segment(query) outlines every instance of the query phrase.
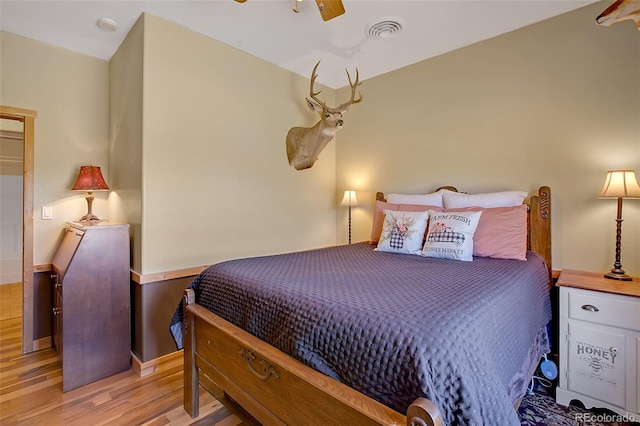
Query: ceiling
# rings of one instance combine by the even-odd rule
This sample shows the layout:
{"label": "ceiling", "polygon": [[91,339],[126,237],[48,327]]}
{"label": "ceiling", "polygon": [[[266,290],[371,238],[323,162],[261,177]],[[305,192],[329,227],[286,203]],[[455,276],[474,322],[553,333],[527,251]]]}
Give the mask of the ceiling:
{"label": "ceiling", "polygon": [[[367,79],[540,21],[595,2],[591,0],[416,0],[408,1],[344,0],[345,14],[326,22],[322,20],[314,0],[305,0],[298,4],[299,14],[293,11],[295,0],[248,0],[245,4],[230,0],[158,0],[152,1],[100,0],[0,0],[0,26],[1,30],[106,60],[110,59],[130,29],[143,11],[171,21],[301,75],[309,77],[314,64],[321,59],[317,81],[335,89],[348,85],[344,69],[359,69],[361,79]],[[372,38],[367,35],[370,25],[381,20],[392,20],[401,24],[402,30],[392,37]],[[99,28],[97,22],[102,16],[117,22],[117,30],[110,32]]]}

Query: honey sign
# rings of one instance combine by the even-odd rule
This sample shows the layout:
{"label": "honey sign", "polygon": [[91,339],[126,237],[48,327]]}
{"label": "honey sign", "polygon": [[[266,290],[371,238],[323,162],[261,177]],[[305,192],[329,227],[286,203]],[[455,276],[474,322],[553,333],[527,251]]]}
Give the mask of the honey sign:
{"label": "honey sign", "polygon": [[621,361],[618,357],[617,349],[613,347],[606,348],[591,344],[582,342],[577,342],[576,347],[576,357],[580,362],[576,364],[576,374],[581,376],[587,378],[616,387],[617,383],[615,376],[615,370]]}

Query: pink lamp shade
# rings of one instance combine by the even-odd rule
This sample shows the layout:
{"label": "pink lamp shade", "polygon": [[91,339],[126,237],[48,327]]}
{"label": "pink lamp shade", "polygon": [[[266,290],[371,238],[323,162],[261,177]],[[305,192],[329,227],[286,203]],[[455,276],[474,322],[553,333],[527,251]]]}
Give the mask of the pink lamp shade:
{"label": "pink lamp shade", "polygon": [[99,166],[81,166],[78,176],[72,188],[73,191],[86,191],[89,195],[86,197],[88,208],[87,214],[79,220],[83,222],[90,221],[99,221],[100,219],[92,213],[92,205],[94,198],[92,194],[95,191],[107,191],[109,188],[103,177]]}
{"label": "pink lamp shade", "polygon": [[99,166],[81,166],[78,176],[72,188],[75,191],[104,191],[109,190],[109,188],[103,177]]}

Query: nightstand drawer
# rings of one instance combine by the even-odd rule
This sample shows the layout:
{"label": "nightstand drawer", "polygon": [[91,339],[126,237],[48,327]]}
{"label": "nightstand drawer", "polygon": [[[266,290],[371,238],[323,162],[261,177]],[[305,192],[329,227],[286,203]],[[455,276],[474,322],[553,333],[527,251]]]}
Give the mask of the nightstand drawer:
{"label": "nightstand drawer", "polygon": [[567,298],[568,308],[567,312],[569,318],[587,321],[599,324],[623,328],[636,331],[640,331],[640,299],[575,289],[569,289]]}

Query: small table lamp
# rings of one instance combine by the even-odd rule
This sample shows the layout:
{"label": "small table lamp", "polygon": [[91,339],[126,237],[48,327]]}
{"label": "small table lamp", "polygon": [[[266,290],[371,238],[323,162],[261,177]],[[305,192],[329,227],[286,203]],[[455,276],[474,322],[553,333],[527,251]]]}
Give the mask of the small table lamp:
{"label": "small table lamp", "polygon": [[622,267],[620,260],[621,256],[621,237],[622,215],[622,198],[640,198],[640,187],[638,184],[633,170],[613,170],[608,172],[605,183],[599,194],[598,198],[617,198],[617,213],[616,246],[616,250],[614,268],[609,272],[605,274],[605,278],[628,281],[633,280],[630,276],[626,274]]}
{"label": "small table lamp", "polygon": [[80,221],[99,221],[100,219],[96,216],[92,214],[92,205],[94,198],[92,194],[95,191],[108,191],[109,189],[103,177],[99,166],[81,166],[78,176],[72,188],[73,191],[87,191],[88,196],[86,197],[88,208],[87,214],[80,219]]}
{"label": "small table lamp", "polygon": [[350,245],[351,243],[351,206],[357,206],[358,202],[357,203],[356,191],[352,190],[345,190],[343,198],[339,206],[348,206],[348,241]]}

